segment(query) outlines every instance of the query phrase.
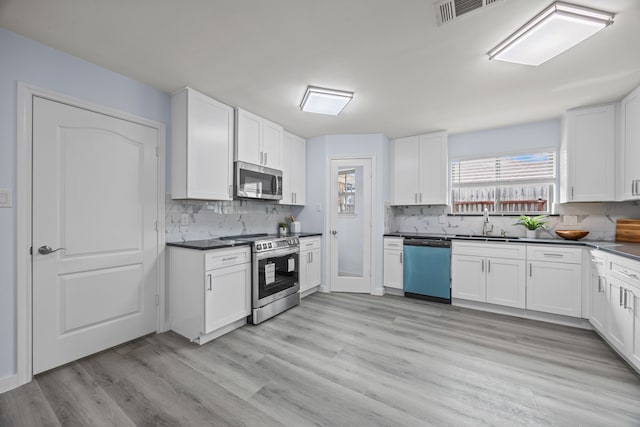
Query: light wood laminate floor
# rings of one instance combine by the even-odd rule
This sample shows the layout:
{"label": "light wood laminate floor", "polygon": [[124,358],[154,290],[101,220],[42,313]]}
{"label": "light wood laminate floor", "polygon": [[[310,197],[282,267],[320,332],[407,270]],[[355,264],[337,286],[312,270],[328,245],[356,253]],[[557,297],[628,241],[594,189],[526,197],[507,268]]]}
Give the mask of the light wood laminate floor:
{"label": "light wood laminate floor", "polygon": [[30,384],[0,395],[0,426],[70,425],[157,426],[312,426],[368,426],[479,425],[640,426],[640,377],[593,332],[399,297],[317,293],[304,299],[302,305],[258,326],[246,326],[200,347],[171,332],[149,336],[37,376]]}

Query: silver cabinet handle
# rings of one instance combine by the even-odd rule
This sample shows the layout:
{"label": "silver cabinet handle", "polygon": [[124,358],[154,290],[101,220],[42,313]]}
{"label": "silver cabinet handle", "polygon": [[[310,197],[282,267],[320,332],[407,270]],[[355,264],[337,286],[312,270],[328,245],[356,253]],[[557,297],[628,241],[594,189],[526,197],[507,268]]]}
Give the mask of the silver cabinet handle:
{"label": "silver cabinet handle", "polygon": [[267,154],[269,153],[265,152],[264,153],[264,165],[267,165],[268,160],[267,159]]}
{"label": "silver cabinet handle", "polygon": [[550,253],[544,253],[543,256],[554,257],[559,258],[564,257],[564,254]]}
{"label": "silver cabinet handle", "polygon": [[574,188],[575,187],[571,186],[571,198],[573,201],[574,197]]}
{"label": "silver cabinet handle", "polygon": [[532,277],[532,263],[530,263],[529,266],[529,276]]}
{"label": "silver cabinet handle", "polygon": [[310,252],[310,259],[311,261],[309,262],[313,262],[313,252]]}
{"label": "silver cabinet handle", "polygon": [[224,262],[234,260],[238,258],[237,256],[233,256],[235,257],[223,258],[222,261]]}
{"label": "silver cabinet handle", "polygon": [[490,265],[490,260],[487,260],[488,267],[488,271],[489,273],[491,272],[490,267],[491,263]]}
{"label": "silver cabinet handle", "polygon": [[403,262],[403,252],[400,252],[399,256],[400,260],[400,264],[404,263]]}
{"label": "silver cabinet handle", "polygon": [[45,255],[53,253],[61,250],[65,250],[67,248],[63,248],[63,247],[55,249],[55,250],[50,247],[45,245],[38,248],[38,253],[42,255]]}
{"label": "silver cabinet handle", "polygon": [[620,272],[628,277],[635,278],[637,279],[639,277],[634,273],[632,273],[626,270],[620,270]]}
{"label": "silver cabinet handle", "polygon": [[208,274],[207,277],[208,275],[208,280],[209,284],[208,287],[208,291],[212,291],[212,274]]}
{"label": "silver cabinet handle", "polygon": [[422,202],[422,193],[418,193],[420,194],[419,198],[421,204]]}
{"label": "silver cabinet handle", "polygon": [[592,258],[592,262],[596,264],[604,265],[604,262],[598,259],[594,258]]}
{"label": "silver cabinet handle", "polygon": [[602,277],[600,276],[598,276],[598,291],[599,293],[602,292],[601,289],[601,283],[602,279],[601,281]]}
{"label": "silver cabinet handle", "polygon": [[484,272],[484,265],[485,261],[483,258],[481,261],[481,272]]}
{"label": "silver cabinet handle", "polygon": [[414,193],[414,197],[415,203],[418,203],[418,197],[417,193]]}
{"label": "silver cabinet handle", "polygon": [[628,308],[627,305],[627,297],[628,291],[626,288],[624,291],[624,295],[623,308]]}
{"label": "silver cabinet handle", "polygon": [[619,289],[619,306],[622,306],[623,304],[623,289],[621,286]]}

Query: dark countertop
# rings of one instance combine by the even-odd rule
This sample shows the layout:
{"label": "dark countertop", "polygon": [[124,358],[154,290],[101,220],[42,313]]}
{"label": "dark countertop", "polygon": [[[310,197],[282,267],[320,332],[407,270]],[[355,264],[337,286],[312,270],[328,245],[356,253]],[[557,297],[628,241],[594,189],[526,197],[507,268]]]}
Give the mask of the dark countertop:
{"label": "dark countertop", "polygon": [[[166,245],[176,247],[199,250],[207,250],[227,248],[241,246],[247,246],[251,244],[250,242],[242,240],[224,239],[220,237],[210,239],[179,242],[167,242]],[[322,233],[301,233],[288,235],[286,237],[296,237],[301,238],[305,237],[322,236]]]}
{"label": "dark countertop", "polygon": [[383,234],[386,237],[399,237],[408,238],[427,239],[431,238],[445,240],[469,240],[483,242],[502,242],[544,244],[554,244],[565,245],[586,246],[605,251],[617,255],[640,261],[640,243],[634,243],[610,241],[600,241],[582,240],[578,241],[557,239],[530,239],[523,237],[494,237],[472,236],[421,233],[409,232],[395,232]]}

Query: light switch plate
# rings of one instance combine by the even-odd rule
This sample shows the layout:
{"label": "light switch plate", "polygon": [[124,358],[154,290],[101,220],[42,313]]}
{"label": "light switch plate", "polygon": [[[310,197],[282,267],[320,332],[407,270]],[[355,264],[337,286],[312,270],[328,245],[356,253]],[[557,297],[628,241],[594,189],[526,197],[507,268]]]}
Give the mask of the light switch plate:
{"label": "light switch plate", "polygon": [[563,218],[563,224],[566,225],[573,226],[577,225],[577,216],[573,215],[564,215]]}
{"label": "light switch plate", "polygon": [[181,214],[180,223],[181,225],[185,226],[189,225],[189,214],[185,213],[183,213]]}
{"label": "light switch plate", "polygon": [[0,188],[0,208],[11,208],[12,206],[12,194],[10,189],[4,188]]}

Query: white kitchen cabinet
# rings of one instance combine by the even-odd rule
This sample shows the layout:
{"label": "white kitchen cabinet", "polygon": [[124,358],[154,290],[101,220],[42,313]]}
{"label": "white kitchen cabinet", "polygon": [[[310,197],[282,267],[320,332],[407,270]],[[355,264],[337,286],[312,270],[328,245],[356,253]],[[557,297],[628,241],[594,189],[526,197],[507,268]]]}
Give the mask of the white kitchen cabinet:
{"label": "white kitchen cabinet", "polygon": [[527,252],[528,272],[527,279],[527,290],[526,309],[574,317],[581,317],[582,307],[582,249],[548,245],[527,245]]}
{"label": "white kitchen cabinet", "polygon": [[302,138],[285,131],[283,139],[283,166],[282,170],[283,174],[282,187],[283,199],[278,203],[289,205],[296,205],[303,206],[305,203],[305,173],[306,151],[306,141]]}
{"label": "white kitchen cabinet", "polygon": [[403,290],[403,238],[397,237],[384,237],[383,242],[384,247],[383,252],[383,286]]}
{"label": "white kitchen cabinet", "polygon": [[300,288],[301,293],[317,287],[321,284],[321,238],[314,236],[300,238],[299,278]]}
{"label": "white kitchen cabinet", "polygon": [[452,253],[452,297],[457,298],[505,306],[520,308],[525,308],[526,281],[525,276],[525,259],[526,249],[525,245],[501,243],[492,243],[454,242]]}
{"label": "white kitchen cabinet", "polygon": [[267,167],[274,169],[282,170],[283,166],[283,138],[284,130],[281,126],[240,108],[236,108],[236,143],[235,160],[250,163]]}
{"label": "white kitchen cabinet", "polygon": [[185,88],[174,93],[171,98],[171,122],[172,126],[171,149],[171,198],[176,199],[232,200],[232,192],[234,124],[234,113],[232,108],[190,88]]}
{"label": "white kitchen cabinet", "polygon": [[191,340],[203,344],[232,329],[246,323],[246,318],[251,312],[251,255],[249,246],[219,249],[205,251],[175,247],[170,247],[170,283],[171,329]]}
{"label": "white kitchen cabinet", "polygon": [[640,198],[640,154],[640,86],[621,101],[620,113],[621,117],[621,132],[619,140],[618,161],[618,200],[636,200]]}
{"label": "white kitchen cabinet", "polygon": [[608,322],[608,306],[607,289],[606,256],[602,251],[596,250],[591,250],[591,265],[589,286],[590,292],[590,314],[589,319],[592,326],[602,334],[606,334]]}
{"label": "white kitchen cabinet", "polygon": [[611,254],[608,259],[609,269],[607,273],[609,306],[609,323],[606,338],[622,356],[640,371],[640,313],[638,313],[640,309],[640,262]]}
{"label": "white kitchen cabinet", "polygon": [[566,113],[564,123],[565,127],[563,141],[561,148],[561,202],[616,201],[615,187],[616,117],[617,104],[613,104],[594,106],[570,110]]}
{"label": "white kitchen cabinet", "polygon": [[443,132],[397,139],[393,141],[393,205],[447,205],[448,139],[447,134]]}

